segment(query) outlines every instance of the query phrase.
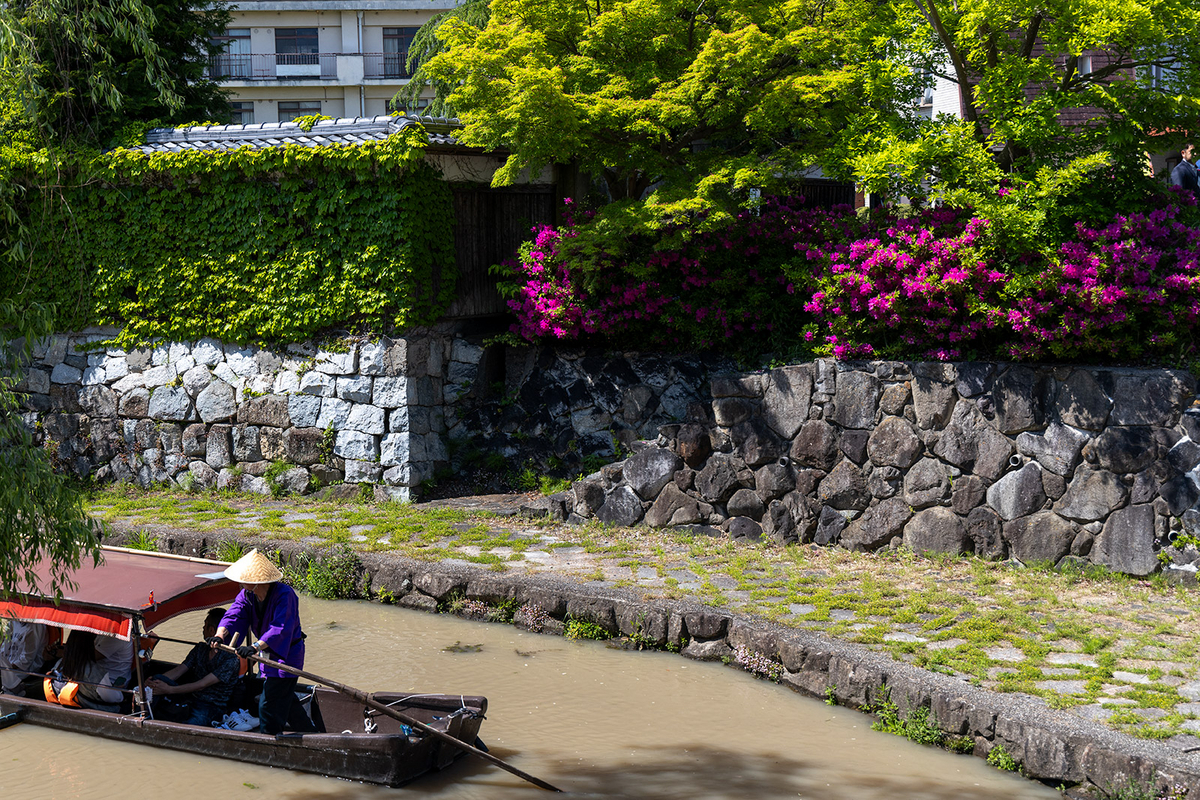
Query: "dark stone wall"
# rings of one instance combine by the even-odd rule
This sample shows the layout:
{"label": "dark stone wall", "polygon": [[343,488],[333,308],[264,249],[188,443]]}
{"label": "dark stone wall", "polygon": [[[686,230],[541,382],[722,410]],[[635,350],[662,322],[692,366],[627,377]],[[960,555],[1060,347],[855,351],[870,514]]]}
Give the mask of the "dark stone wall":
{"label": "dark stone wall", "polygon": [[[657,440],[634,442],[635,456],[585,477],[550,505],[573,521],[594,517],[610,524],[664,526],[700,525],[720,528],[734,538],[766,536],[780,542],[814,542],[870,551],[902,544],[919,551],[973,553],[986,558],[1100,564],[1120,572],[1145,576],[1159,567],[1158,553],[1183,532],[1200,537],[1200,408],[1195,377],[1182,371],[1046,367],[985,363],[841,363],[824,360],[762,372],[718,374],[709,383],[709,407],[676,424],[660,426]],[[1194,563],[1196,552],[1169,549],[1178,567]]]}

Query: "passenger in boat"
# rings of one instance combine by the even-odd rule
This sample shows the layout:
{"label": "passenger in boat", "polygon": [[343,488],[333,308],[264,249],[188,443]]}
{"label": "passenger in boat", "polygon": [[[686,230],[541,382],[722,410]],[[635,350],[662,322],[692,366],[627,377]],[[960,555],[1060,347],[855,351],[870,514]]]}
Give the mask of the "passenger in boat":
{"label": "passenger in boat", "polygon": [[122,676],[119,671],[111,670],[105,662],[107,656],[98,649],[98,640],[103,638],[89,631],[73,630],[68,638],[64,654],[45,683],[45,694],[48,701],[65,705],[114,712],[118,711],[123,697],[123,690],[128,680],[128,670]]}
{"label": "passenger in boat", "polygon": [[[185,696],[190,702],[190,714],[182,721],[188,724],[209,727],[213,721],[222,718],[238,678],[240,666],[238,657],[228,652],[211,648],[205,641],[194,646],[181,664],[147,681],[147,685],[158,696]],[[226,609],[216,608],[209,611],[204,621],[203,636],[206,641],[215,636]],[[178,684],[179,680],[188,672],[195,678],[190,683]]]}
{"label": "passenger in boat", "polygon": [[100,665],[116,679],[120,679],[125,686],[132,682],[134,647],[132,640],[123,640],[111,636],[97,635],[95,645]]}
{"label": "passenger in boat", "polygon": [[[253,643],[238,647],[237,652],[243,658],[259,655],[297,669],[303,668],[305,649],[298,608],[298,599],[293,589],[281,581],[282,573],[268,558],[254,549],[225,570],[225,576],[241,585],[241,591],[221,621],[215,635],[209,641],[213,648],[226,643],[231,634],[254,639]],[[275,735],[287,728],[299,732],[315,732],[316,728],[308,717],[295,694],[297,677],[277,668],[259,665],[264,680],[259,709],[260,732]]]}
{"label": "passenger in boat", "polygon": [[47,646],[48,639],[46,625],[12,619],[9,623],[8,637],[0,645],[0,692],[15,694],[22,694],[21,685],[29,679],[31,673],[37,673],[43,664],[43,654]]}

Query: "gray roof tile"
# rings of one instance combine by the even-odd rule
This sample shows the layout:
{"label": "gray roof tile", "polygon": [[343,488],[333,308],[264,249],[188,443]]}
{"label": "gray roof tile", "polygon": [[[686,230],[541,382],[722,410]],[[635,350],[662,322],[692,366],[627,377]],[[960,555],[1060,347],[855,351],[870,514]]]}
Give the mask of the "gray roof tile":
{"label": "gray roof tile", "polygon": [[324,145],[351,145],[383,140],[417,121],[424,126],[430,143],[442,146],[458,146],[453,133],[462,127],[458,120],[423,116],[377,116],[318,121],[309,132],[295,122],[279,123],[254,123],[246,125],[222,125],[153,129],[147,133],[146,144],[134,149],[147,154],[157,152],[180,152],[184,150],[228,150],[247,145],[255,149],[293,144],[312,147]]}

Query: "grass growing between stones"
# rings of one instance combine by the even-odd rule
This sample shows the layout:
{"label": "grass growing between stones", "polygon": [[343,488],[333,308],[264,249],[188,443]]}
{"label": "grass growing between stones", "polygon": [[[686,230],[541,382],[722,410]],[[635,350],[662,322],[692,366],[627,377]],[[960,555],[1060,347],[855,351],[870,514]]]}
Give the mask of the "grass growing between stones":
{"label": "grass growing between stones", "polygon": [[232,552],[240,537],[252,535],[399,554],[426,561],[452,560],[498,571],[554,571],[582,581],[610,583],[651,598],[685,598],[801,628],[817,630],[890,653],[895,658],[999,691],[1024,692],[1042,698],[1048,705],[1106,721],[1113,727],[1144,738],[1168,738],[1200,729],[1200,692],[1200,600],[1195,593],[1166,586],[1159,579],[1139,580],[1093,568],[1063,572],[951,557],[926,558],[902,549],[863,555],[835,548],[737,543],[703,533],[606,528],[596,524],[570,527],[439,506],[322,502],[309,499],[159,492],[117,488],[92,495],[88,512],[105,522],[204,531]]}

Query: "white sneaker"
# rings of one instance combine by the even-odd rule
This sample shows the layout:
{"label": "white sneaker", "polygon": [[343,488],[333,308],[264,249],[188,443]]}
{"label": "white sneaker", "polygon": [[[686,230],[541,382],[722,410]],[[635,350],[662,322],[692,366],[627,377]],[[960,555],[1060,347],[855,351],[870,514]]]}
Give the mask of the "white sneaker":
{"label": "white sneaker", "polygon": [[235,718],[234,714],[225,714],[220,721],[213,720],[212,724],[214,728],[232,730],[235,722]]}
{"label": "white sneaker", "polygon": [[240,711],[236,720],[234,729],[240,731],[249,731],[256,730],[259,726],[259,719],[250,715],[248,711]]}

